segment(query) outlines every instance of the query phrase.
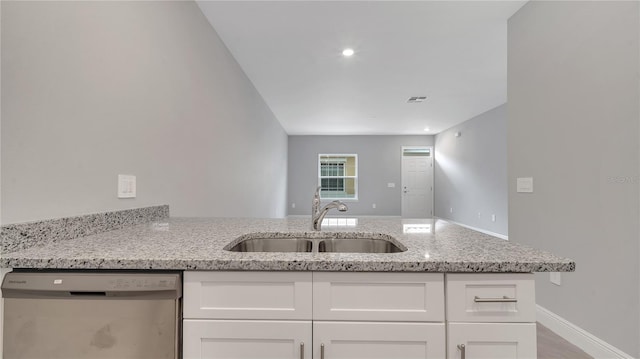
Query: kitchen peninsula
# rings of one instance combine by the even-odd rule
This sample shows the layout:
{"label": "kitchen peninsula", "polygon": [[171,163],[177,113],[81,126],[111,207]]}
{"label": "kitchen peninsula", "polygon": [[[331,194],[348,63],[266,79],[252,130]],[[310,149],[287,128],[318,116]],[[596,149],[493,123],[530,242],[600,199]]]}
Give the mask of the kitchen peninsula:
{"label": "kitchen peninsula", "polygon": [[[535,286],[532,272],[573,271],[576,263],[569,259],[493,237],[441,220],[404,220],[397,218],[360,218],[341,226],[325,226],[322,232],[312,231],[309,218],[270,219],[222,218],[162,218],[116,230],[19,249],[2,254],[1,268],[100,270],[183,270],[184,282],[183,315],[183,354],[185,359],[209,357],[214,353],[234,353],[247,358],[272,355],[285,358],[349,358],[356,351],[365,357],[442,358],[470,358],[489,355],[493,358],[535,358]],[[346,233],[352,237],[384,235],[406,251],[395,253],[320,253],[316,247],[309,253],[232,252],[224,249],[248,236],[273,237],[308,236],[315,242],[328,236],[340,236]]]}

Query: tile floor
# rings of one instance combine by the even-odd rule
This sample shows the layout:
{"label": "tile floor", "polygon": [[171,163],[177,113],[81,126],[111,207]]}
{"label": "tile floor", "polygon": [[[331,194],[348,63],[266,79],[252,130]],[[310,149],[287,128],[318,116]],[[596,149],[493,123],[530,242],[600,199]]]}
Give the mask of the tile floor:
{"label": "tile floor", "polygon": [[568,342],[547,328],[538,323],[537,326],[537,345],[538,359],[593,359],[593,358],[577,347]]}

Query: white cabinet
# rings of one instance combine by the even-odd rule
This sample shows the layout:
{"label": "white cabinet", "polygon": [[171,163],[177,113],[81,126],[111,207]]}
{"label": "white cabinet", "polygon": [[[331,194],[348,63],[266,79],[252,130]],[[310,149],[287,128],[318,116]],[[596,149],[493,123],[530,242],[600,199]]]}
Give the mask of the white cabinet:
{"label": "white cabinet", "polygon": [[183,317],[183,359],[294,359],[311,358],[312,346],[312,273],[308,272],[184,272]]}
{"label": "white cabinet", "polygon": [[431,273],[345,273],[277,272],[184,272],[184,312],[183,349],[184,359],[299,358],[404,358],[408,359],[445,358],[446,348],[446,333],[444,319],[444,275]]}
{"label": "white cabinet", "polygon": [[533,274],[485,273],[475,273],[473,274],[447,274],[447,321],[452,322],[535,322],[535,284]]}
{"label": "white cabinet", "polygon": [[263,319],[294,320],[311,320],[312,310],[312,272],[184,272],[184,317],[195,319]]}
{"label": "white cabinet", "polygon": [[183,335],[183,359],[254,359],[258,358],[269,359],[292,359],[311,358],[312,326],[311,321],[256,321],[234,320],[184,320]]}
{"label": "white cabinet", "polygon": [[313,328],[314,358],[331,359],[364,358],[370,359],[383,358],[423,359],[428,358],[445,358],[446,338],[444,319],[444,275],[435,273],[372,273],[316,272],[313,276]]}
{"label": "white cabinet", "polygon": [[184,272],[184,302],[183,351],[184,359],[302,358],[329,359],[361,359],[392,358],[415,359],[435,358],[461,359],[464,350],[464,359],[536,359],[535,298],[533,274],[474,273],[469,274],[415,273],[293,272]]}
{"label": "white cabinet", "polygon": [[391,321],[414,322],[444,322],[444,275],[440,273],[372,273],[317,272],[313,274],[313,320]]}
{"label": "white cabinet", "polygon": [[477,273],[473,274],[446,274],[447,299],[448,359],[533,359],[537,358],[535,312],[535,291],[533,274],[496,274]]}
{"label": "white cabinet", "polygon": [[377,359],[390,359],[394,358],[411,359],[420,359],[435,358],[440,359],[445,357],[445,327],[444,323],[352,322],[314,322],[313,327],[314,358],[331,359],[352,359],[356,358]]}
{"label": "white cabinet", "polygon": [[463,349],[466,359],[536,359],[536,323],[531,323],[448,323],[448,341],[449,359],[461,359]]}

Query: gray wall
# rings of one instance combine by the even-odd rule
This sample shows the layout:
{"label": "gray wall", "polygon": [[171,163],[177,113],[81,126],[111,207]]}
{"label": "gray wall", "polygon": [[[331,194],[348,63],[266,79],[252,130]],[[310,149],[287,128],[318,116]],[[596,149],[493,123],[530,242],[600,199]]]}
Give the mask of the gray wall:
{"label": "gray wall", "polygon": [[[507,109],[505,104],[440,133],[435,136],[435,213],[437,217],[448,219],[471,226],[504,235],[508,235],[507,198]],[[455,137],[455,132],[461,132],[461,137]],[[492,214],[496,214],[496,221],[492,222]]]}
{"label": "gray wall", "polygon": [[[169,203],[173,216],[231,216],[280,217],[286,214],[287,135],[194,2],[8,2],[2,1],[2,223],[8,223]],[[125,200],[116,198],[117,174],[137,175],[138,198]]]}
{"label": "gray wall", "polygon": [[[631,355],[640,356],[639,299],[639,139],[639,92],[638,88],[639,16],[638,2],[561,2],[531,1],[508,21],[508,111],[509,239],[573,258],[577,264],[576,272],[564,274],[562,286],[551,285],[548,274],[537,275],[537,300],[539,304]],[[516,177],[534,177],[534,194],[524,194],[515,192]]]}
{"label": "gray wall", "polygon": [[[427,135],[421,136],[387,135],[368,136],[289,136],[288,193],[288,215],[310,215],[311,199],[318,182],[317,163],[319,153],[358,153],[358,200],[354,202],[345,201],[349,207],[348,215],[401,216],[401,146],[433,146],[433,136]],[[390,182],[396,183],[396,188],[390,188],[386,186]],[[371,208],[374,203],[378,205],[376,209]],[[291,208],[292,203],[296,203],[296,208]]]}

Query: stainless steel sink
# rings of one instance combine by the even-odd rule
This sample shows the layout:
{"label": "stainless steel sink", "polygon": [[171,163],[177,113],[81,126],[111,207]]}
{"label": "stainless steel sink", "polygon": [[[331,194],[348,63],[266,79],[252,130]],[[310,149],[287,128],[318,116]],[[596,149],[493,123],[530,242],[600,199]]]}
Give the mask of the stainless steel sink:
{"label": "stainless steel sink", "polygon": [[402,249],[395,244],[385,239],[373,238],[332,238],[330,239],[325,239],[319,242],[318,249],[319,252],[353,253],[397,253],[406,251],[406,249]]}
{"label": "stainless steel sink", "polygon": [[245,239],[226,250],[237,252],[312,252],[313,248],[313,243],[311,240],[300,238],[254,238],[250,239]]}
{"label": "stainless steel sink", "polygon": [[313,252],[320,253],[398,253],[408,250],[404,246],[392,237],[385,234],[377,233],[322,232],[276,233],[264,232],[266,233],[251,233],[238,238],[223,248],[228,251],[239,252],[288,252],[309,253]]}

